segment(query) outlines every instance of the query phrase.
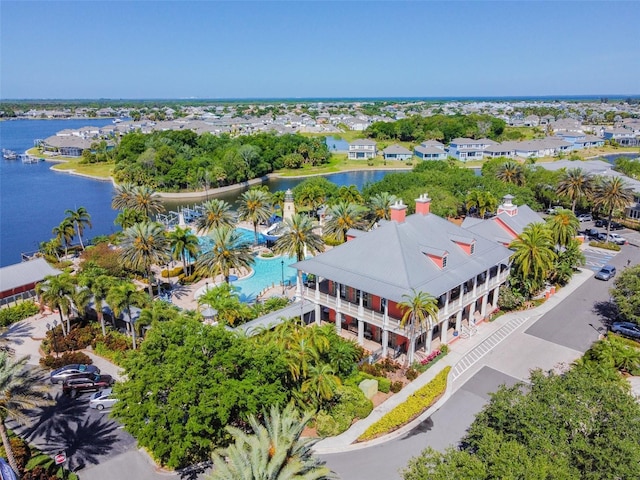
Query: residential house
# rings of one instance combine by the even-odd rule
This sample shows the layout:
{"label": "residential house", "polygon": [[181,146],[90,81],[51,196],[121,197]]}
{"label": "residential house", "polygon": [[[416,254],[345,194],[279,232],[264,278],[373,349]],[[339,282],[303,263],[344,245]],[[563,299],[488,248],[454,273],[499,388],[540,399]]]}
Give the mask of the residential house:
{"label": "residential house", "polygon": [[447,157],[447,153],[443,144],[437,141],[433,140],[429,140],[424,142],[423,142],[418,146],[414,147],[414,152],[415,156],[422,160],[445,160]]}
{"label": "residential house", "polygon": [[[416,200],[416,214],[406,216],[406,206],[399,202],[391,207],[391,220],[368,232],[349,230],[348,242],[292,266],[305,274],[313,274],[316,280],[313,287],[299,287],[299,296],[303,303],[311,302],[315,307],[315,321],[328,320],[334,322],[338,331],[344,328],[357,332],[358,343],[362,344],[365,337],[379,343],[382,356],[386,356],[391,348],[397,353],[408,352],[409,360],[413,357],[414,348],[422,346],[428,352],[440,345],[449,343],[471,328],[497,308],[499,289],[508,279],[511,251],[497,242],[465,229],[430,212],[431,201],[426,194]],[[415,330],[400,325],[404,310],[398,305],[415,291],[428,293],[437,299],[439,311],[426,327],[416,326]]]}
{"label": "residential house", "polygon": [[384,160],[411,160],[413,153],[406,148],[400,145],[395,144],[389,146],[382,151]]}
{"label": "residential house", "polygon": [[377,145],[375,141],[368,139],[359,139],[354,141],[349,144],[348,155],[348,159],[374,159],[377,155]]}
{"label": "residential house", "polygon": [[484,150],[490,146],[494,145],[498,142],[485,138],[476,140],[468,138],[455,138],[449,142],[448,155],[460,160],[465,161],[481,160],[484,156]]}
{"label": "residential house", "polygon": [[604,132],[604,140],[612,140],[616,142],[622,146],[630,146],[630,147],[639,145],[640,141],[632,129],[622,128],[615,128],[611,129],[606,129]]}
{"label": "residential house", "polygon": [[541,118],[536,115],[529,115],[524,118],[523,125],[526,127],[536,127],[541,124],[540,123],[540,119]]}

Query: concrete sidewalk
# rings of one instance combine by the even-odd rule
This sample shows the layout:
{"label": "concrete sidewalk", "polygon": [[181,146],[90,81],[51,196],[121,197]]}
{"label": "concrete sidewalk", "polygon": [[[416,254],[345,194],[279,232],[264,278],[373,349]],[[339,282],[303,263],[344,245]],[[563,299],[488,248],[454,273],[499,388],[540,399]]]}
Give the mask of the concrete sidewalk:
{"label": "concrete sidewalk", "polygon": [[[338,453],[366,448],[386,442],[406,434],[438,410],[465,381],[457,380],[467,376],[463,374],[482,361],[483,357],[494,347],[514,332],[533,323],[567,297],[591,277],[594,273],[585,268],[575,275],[568,285],[558,291],[540,306],[532,309],[504,314],[492,322],[484,322],[478,325],[476,334],[466,339],[460,339],[449,345],[449,353],[432,367],[400,391],[375,408],[367,418],[358,421],[345,432],[337,436],[324,439],[313,446],[315,454],[325,454]],[[371,425],[397,406],[405,402],[410,395],[431,381],[431,380],[447,366],[453,367],[449,373],[447,391],[437,402],[410,423],[391,433],[367,442],[355,443],[360,436]]]}

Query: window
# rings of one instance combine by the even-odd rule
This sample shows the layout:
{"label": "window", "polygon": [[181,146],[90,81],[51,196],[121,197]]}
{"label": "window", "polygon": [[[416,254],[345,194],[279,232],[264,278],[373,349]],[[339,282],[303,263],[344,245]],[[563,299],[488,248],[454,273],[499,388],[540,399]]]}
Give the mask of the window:
{"label": "window", "polygon": [[473,255],[475,250],[475,243],[472,243],[470,246],[470,255]]}
{"label": "window", "polygon": [[447,265],[447,260],[448,256],[446,255],[442,257],[442,268],[444,269]]}

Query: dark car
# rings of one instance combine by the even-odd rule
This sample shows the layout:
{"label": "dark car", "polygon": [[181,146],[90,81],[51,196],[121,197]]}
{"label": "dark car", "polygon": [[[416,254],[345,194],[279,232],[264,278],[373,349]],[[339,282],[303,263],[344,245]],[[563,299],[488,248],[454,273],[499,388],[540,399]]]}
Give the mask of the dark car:
{"label": "dark car", "polygon": [[92,375],[79,375],[69,378],[64,381],[62,389],[63,389],[63,393],[68,394],[74,397],[79,393],[90,391],[97,391],[112,386],[116,381],[109,375],[90,374]]}
{"label": "dark car", "polygon": [[640,340],[640,326],[634,323],[628,322],[614,322],[611,327],[611,331],[618,334],[631,338],[638,340]]}
{"label": "dark car", "polygon": [[93,365],[81,364],[70,364],[57,369],[51,372],[50,377],[52,383],[54,384],[62,382],[68,378],[75,375],[80,374],[99,374],[100,372],[99,368]]}
{"label": "dark car", "polygon": [[616,269],[614,266],[610,265],[605,265],[596,273],[595,278],[601,280],[607,281],[614,277],[616,274]]}
{"label": "dark car", "polygon": [[[609,221],[606,219],[598,219],[600,220],[596,220],[595,225],[597,227],[601,227],[605,228],[609,225]],[[611,221],[610,231],[611,230],[620,230],[624,228],[624,225],[621,224],[615,221]]]}
{"label": "dark car", "polygon": [[599,234],[600,236],[600,231],[596,229],[592,228],[591,229],[587,229],[582,232],[587,238],[591,239],[598,238]]}

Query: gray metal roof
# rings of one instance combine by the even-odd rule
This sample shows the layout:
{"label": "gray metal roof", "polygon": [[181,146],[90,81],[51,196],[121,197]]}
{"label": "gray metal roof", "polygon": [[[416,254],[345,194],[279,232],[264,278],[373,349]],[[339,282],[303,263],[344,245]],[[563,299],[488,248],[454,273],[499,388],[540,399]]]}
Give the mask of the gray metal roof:
{"label": "gray metal roof", "polygon": [[42,258],[32,260],[0,268],[0,292],[8,291],[17,288],[37,282],[42,281],[47,275],[60,275],[62,272],[52,267]]}
{"label": "gray metal roof", "polygon": [[253,320],[237,327],[234,330],[242,331],[246,334],[250,336],[254,335],[265,329],[269,329],[274,327],[290,318],[299,317],[313,311],[315,307],[313,303],[308,301],[301,301],[289,305],[282,309],[270,313]]}
{"label": "gray metal roof", "polygon": [[395,144],[387,147],[383,150],[384,155],[385,154],[399,154],[412,155],[412,152],[406,148],[400,145]]}
{"label": "gray metal roof", "polygon": [[[412,289],[427,292],[437,297],[497,264],[507,262],[512,252],[500,244],[470,232],[434,214],[415,214],[407,217],[403,224],[392,221],[382,223],[379,228],[313,258],[294,264],[295,268],[395,301],[402,301],[403,295],[410,294]],[[476,241],[473,255],[468,254],[450,238],[471,237]],[[423,252],[447,252],[447,266],[442,269]]]}
{"label": "gray metal roof", "polygon": [[354,145],[352,146],[359,145],[376,145],[376,142],[372,140],[368,139],[357,139],[351,142],[350,141],[350,145]]}

